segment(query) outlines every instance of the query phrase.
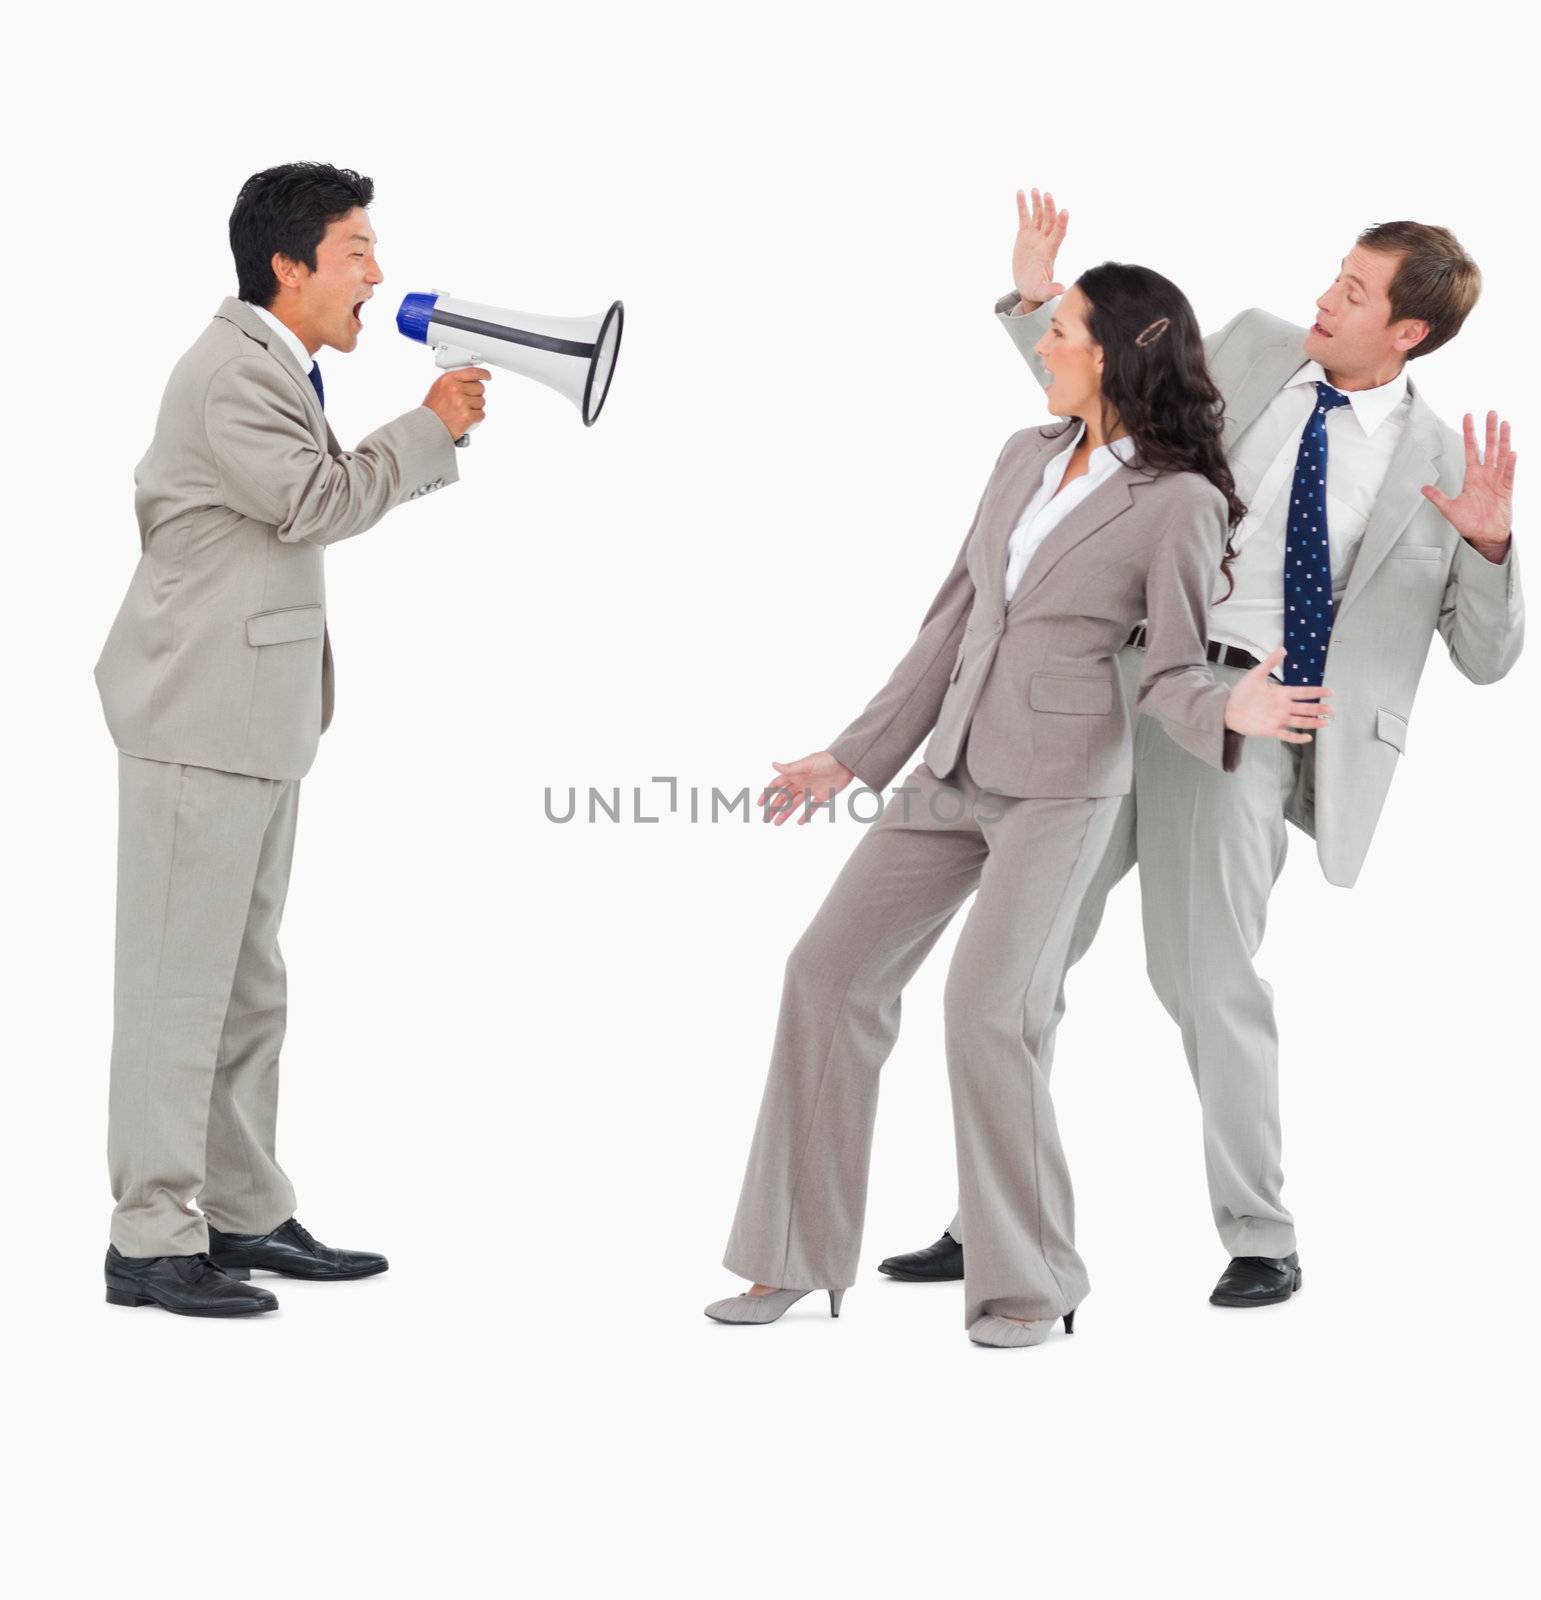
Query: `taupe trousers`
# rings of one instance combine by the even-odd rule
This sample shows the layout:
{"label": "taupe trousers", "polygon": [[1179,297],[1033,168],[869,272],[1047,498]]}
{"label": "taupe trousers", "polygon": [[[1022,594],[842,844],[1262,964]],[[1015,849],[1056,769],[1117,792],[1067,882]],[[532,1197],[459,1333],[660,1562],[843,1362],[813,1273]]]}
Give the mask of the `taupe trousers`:
{"label": "taupe trousers", "polygon": [[266,1233],[295,1212],[295,1195],[274,1154],[279,1062],[286,1021],[285,970],[277,939],[292,859],[300,781],[259,778],[185,764],[141,759],[120,752],[116,964],[109,1128],[109,1168],[115,1205],[110,1240],[124,1256],[196,1254],[209,1246],[205,1218],[226,1233]]}
{"label": "taupe trousers", "polygon": [[1023,1018],[1033,996],[1056,994],[1082,901],[1103,858],[1124,798],[1009,798],[980,789],[968,772],[965,759],[945,781],[918,765],[865,834],[788,960],[771,1067],[724,1265],[739,1276],[778,1287],[839,1288],[854,1282],[861,1240],[879,1074],[898,1033],[901,992],[964,900],[978,889],[949,969],[945,995],[946,1043],[964,1227],[969,1237],[965,1324],[985,1312],[1043,1319],[1073,1309],[1088,1292],[1087,1274],[1074,1246],[1072,1192],[1043,1062],[1036,1059]]}
{"label": "taupe trousers", "polygon": [[[1094,941],[1110,891],[1138,861],[1148,976],[1166,1011],[1177,1022],[1200,1101],[1206,1172],[1213,1219],[1228,1254],[1282,1257],[1296,1248],[1293,1220],[1282,1200],[1282,1164],[1278,1085],[1278,1039],[1271,986],[1253,966],[1265,933],[1269,895],[1286,859],[1286,811],[1300,787],[1310,748],[1264,738],[1244,740],[1239,768],[1227,775],[1189,757],[1152,717],[1140,717],[1134,727],[1134,786],[1112,821],[1108,850],[1083,899],[1062,968],[1040,975],[1056,988],[1038,988],[1027,997],[1027,1037],[1046,1074],[1051,1067],[1057,1027],[1065,1009],[1064,976]],[[1140,678],[1142,652],[1131,647],[1119,655],[1125,692],[1131,695]],[[1243,675],[1242,669],[1215,665],[1216,678],[1230,685]],[[947,1230],[961,1241],[969,1226],[960,1213]]]}

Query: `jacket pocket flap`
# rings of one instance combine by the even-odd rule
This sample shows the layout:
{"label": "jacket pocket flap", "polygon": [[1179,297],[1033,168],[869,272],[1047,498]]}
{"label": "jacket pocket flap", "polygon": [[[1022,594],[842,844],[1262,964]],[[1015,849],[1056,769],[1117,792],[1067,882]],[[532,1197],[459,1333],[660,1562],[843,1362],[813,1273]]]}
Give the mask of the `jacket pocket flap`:
{"label": "jacket pocket flap", "polygon": [[1440,545],[1425,545],[1402,543],[1393,545],[1387,552],[1387,557],[1433,560],[1443,556],[1444,550]]}
{"label": "jacket pocket flap", "polygon": [[301,606],[272,610],[256,614],[245,619],[248,643],[253,647],[307,639],[322,636],[324,625],[322,604],[310,604]]}
{"label": "jacket pocket flap", "polygon": [[1394,746],[1400,753],[1405,751],[1407,723],[1404,718],[1384,708],[1377,708],[1377,734],[1380,739]]}
{"label": "jacket pocket flap", "polygon": [[1040,711],[1088,714],[1108,714],[1112,708],[1112,685],[1107,679],[1075,676],[1060,676],[1040,673],[1032,675],[1029,691],[1029,702],[1032,709]]}

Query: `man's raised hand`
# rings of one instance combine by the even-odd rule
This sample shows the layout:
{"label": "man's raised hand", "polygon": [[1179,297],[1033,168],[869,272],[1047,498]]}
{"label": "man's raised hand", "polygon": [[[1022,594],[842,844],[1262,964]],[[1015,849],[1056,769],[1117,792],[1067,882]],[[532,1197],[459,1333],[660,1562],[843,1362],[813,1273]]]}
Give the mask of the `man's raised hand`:
{"label": "man's raised hand", "polygon": [[1056,209],[1052,192],[1031,190],[1031,209],[1023,190],[1016,194],[1019,224],[1012,256],[1013,281],[1021,300],[1024,313],[1034,310],[1046,300],[1065,293],[1065,286],[1053,278],[1055,259],[1068,227],[1069,211]]}
{"label": "man's raised hand", "polygon": [[1485,451],[1482,457],[1478,457],[1473,416],[1469,413],[1463,417],[1465,469],[1461,493],[1451,500],[1434,485],[1424,485],[1421,491],[1461,535],[1490,561],[1501,562],[1507,552],[1512,530],[1512,497],[1517,456],[1510,448],[1510,424],[1500,423],[1496,411],[1487,413]]}

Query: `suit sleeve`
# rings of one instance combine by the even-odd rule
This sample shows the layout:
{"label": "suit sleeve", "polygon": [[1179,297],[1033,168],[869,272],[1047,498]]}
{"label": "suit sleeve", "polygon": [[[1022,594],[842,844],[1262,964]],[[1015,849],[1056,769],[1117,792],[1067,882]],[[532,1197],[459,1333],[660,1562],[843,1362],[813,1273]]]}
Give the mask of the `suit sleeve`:
{"label": "suit sleeve", "polygon": [[280,540],[324,545],[361,533],[430,483],[457,481],[456,451],[448,430],[434,412],[420,406],[369,434],[354,450],[333,456],[315,441],[299,393],[269,359],[236,357],[217,369],[203,403],[206,435],[227,504],[242,514],[275,527]]}
{"label": "suit sleeve", "polygon": [[1230,687],[1215,678],[1207,659],[1209,607],[1226,539],[1227,526],[1225,502],[1216,494],[1199,505],[1181,509],[1162,534],[1147,577],[1147,635],[1144,670],[1136,697],[1137,711],[1157,717],[1173,740],[1189,752],[1224,772],[1234,772],[1240,760],[1243,736],[1224,727],[1224,715]]}
{"label": "suit sleeve", "polygon": [[[988,482],[952,567],[923,618],[917,638],[884,685],[861,712],[829,745],[830,752],[869,787],[880,791],[892,780],[935,724],[949,685],[951,672],[974,599],[975,588],[968,570],[968,554],[990,486]],[[995,464],[998,471],[1005,448]]]}
{"label": "suit sleeve", "polygon": [[1014,312],[1021,303],[1019,295],[1014,291],[1002,297],[994,304],[998,319],[1041,386],[1047,387],[1048,373],[1033,349],[1048,329],[1059,297],[1043,303],[1034,311],[1018,315]]}
{"label": "suit sleeve", "polygon": [[[1524,642],[1524,616],[1516,546],[1512,537],[1503,562],[1490,562],[1464,538],[1459,538],[1436,623],[1453,663],[1462,674],[1477,684],[1490,684],[1504,677],[1518,659]],[[1440,484],[1446,494],[1455,497],[1464,474],[1464,450],[1455,443],[1456,458],[1462,462],[1453,484]]]}
{"label": "suit sleeve", "polygon": [[1235,331],[1251,314],[1251,310],[1244,310],[1234,315],[1222,328],[1213,333],[1204,336],[1206,362],[1212,362]]}

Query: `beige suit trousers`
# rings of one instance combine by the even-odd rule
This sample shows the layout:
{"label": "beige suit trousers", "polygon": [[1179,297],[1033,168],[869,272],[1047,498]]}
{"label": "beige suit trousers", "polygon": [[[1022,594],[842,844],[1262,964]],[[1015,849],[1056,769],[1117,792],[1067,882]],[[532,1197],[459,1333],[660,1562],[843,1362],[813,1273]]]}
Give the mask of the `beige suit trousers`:
{"label": "beige suit trousers", "polygon": [[[1225,775],[1188,755],[1152,717],[1140,716],[1135,723],[1134,787],[1112,824],[1108,852],[1081,904],[1064,968],[1040,979],[1057,981],[1057,992],[1030,995],[1025,1018],[1030,1046],[1049,1071],[1057,1026],[1065,1010],[1064,975],[1093,943],[1109,892],[1138,861],[1148,979],[1177,1025],[1200,1100],[1206,1172],[1212,1217],[1229,1255],[1283,1257],[1297,1248],[1293,1220],[1283,1202],[1277,1035],[1271,987],[1254,965],[1265,934],[1269,896],[1287,855],[1286,816],[1312,748],[1264,738],[1246,738],[1237,771]],[[1124,691],[1131,696],[1142,669],[1141,650],[1120,652]],[[1230,687],[1244,669],[1215,665],[1215,677]],[[959,1214],[947,1230],[962,1241],[968,1224]]]}
{"label": "beige suit trousers", "polygon": [[285,971],[277,940],[286,894],[294,841],[299,781],[261,778],[119,754],[120,791],[114,1025],[109,1103],[109,1169],[115,1202],[110,1241],[126,1256],[186,1255],[207,1249],[207,1222],[228,1233],[265,1233],[294,1213],[294,1192],[274,1156],[279,1060],[286,1019]]}
{"label": "beige suit trousers", "polygon": [[724,1265],[742,1277],[779,1287],[838,1288],[854,1281],[860,1248],[879,1073],[898,1033],[901,991],[962,903],[978,889],[949,970],[945,994],[946,1040],[964,1228],[968,1234],[965,1322],[990,1311],[1039,1319],[1072,1310],[1088,1291],[1086,1274],[1073,1242],[1073,1197],[1043,1064],[1035,1058],[1023,1020],[1030,995],[1055,995],[1082,899],[1104,857],[1122,798],[1008,798],[980,789],[969,774],[965,759],[946,781],[918,765],[862,838],[788,961],[770,1072]]}

